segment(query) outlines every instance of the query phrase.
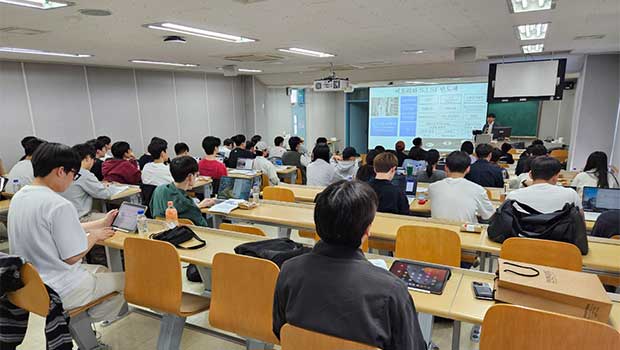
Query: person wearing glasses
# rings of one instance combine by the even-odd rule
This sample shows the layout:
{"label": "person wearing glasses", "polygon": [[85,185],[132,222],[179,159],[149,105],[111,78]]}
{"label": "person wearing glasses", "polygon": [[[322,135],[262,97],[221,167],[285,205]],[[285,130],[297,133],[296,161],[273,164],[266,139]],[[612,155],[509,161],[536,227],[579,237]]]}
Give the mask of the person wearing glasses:
{"label": "person wearing glasses", "polygon": [[80,223],[77,211],[70,201],[58,194],[66,191],[76,178],[80,179],[81,160],[79,154],[68,146],[57,143],[44,143],[33,153],[32,160],[34,179],[31,185],[24,186],[11,200],[8,217],[9,253],[17,255],[33,264],[45,284],[55,291],[62,301],[65,310],[73,309],[87,304],[113,292],[119,292],[119,294],[89,309],[88,314],[95,322],[114,319],[119,313],[125,302],[122,293],[124,289],[124,272],[110,272],[103,266],[82,263],[83,258],[95,245],[113,236],[112,223],[118,212],[117,210],[109,211],[102,219],[86,223]]}
{"label": "person wearing glasses", "polygon": [[102,218],[105,214],[92,212],[93,198],[98,199],[109,199],[113,194],[110,188],[99,181],[95,175],[91,171],[96,158],[96,150],[89,143],[74,145],[72,149],[77,152],[81,160],[81,165],[74,181],[65,192],[59,194],[70,201],[75,207],[81,222],[96,220]]}

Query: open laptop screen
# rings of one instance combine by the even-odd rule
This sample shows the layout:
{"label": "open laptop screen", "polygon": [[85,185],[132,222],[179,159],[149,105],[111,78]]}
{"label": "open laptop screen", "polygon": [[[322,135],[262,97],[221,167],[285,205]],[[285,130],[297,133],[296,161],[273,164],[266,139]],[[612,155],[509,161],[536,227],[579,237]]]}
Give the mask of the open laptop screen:
{"label": "open laptop screen", "polygon": [[238,199],[249,200],[250,193],[252,186],[252,179],[229,177],[230,176],[225,176],[220,178],[218,193],[218,199]]}
{"label": "open laptop screen", "polygon": [[582,202],[584,211],[590,211],[601,212],[609,210],[620,209],[620,189],[615,189],[591,187],[586,186],[583,190],[583,197]]}

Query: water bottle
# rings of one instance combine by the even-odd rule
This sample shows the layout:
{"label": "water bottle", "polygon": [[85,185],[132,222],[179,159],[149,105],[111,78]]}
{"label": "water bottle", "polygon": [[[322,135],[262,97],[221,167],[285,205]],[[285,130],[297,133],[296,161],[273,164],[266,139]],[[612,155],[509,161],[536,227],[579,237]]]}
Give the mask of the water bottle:
{"label": "water bottle", "polygon": [[144,210],[139,210],[137,214],[137,225],[138,233],[141,235],[146,235],[148,232],[148,226],[147,219],[145,215]]}
{"label": "water bottle", "polygon": [[13,193],[17,193],[21,188],[21,183],[20,185],[19,179],[14,179],[12,185]]}
{"label": "water bottle", "polygon": [[176,209],[173,205],[173,201],[168,201],[167,204],[167,208],[165,213],[166,221],[167,224],[169,228],[173,228],[177,226],[178,226],[178,213]]}
{"label": "water bottle", "polygon": [[258,204],[260,196],[260,192],[259,188],[257,184],[256,183],[253,187],[252,192],[252,202]]}

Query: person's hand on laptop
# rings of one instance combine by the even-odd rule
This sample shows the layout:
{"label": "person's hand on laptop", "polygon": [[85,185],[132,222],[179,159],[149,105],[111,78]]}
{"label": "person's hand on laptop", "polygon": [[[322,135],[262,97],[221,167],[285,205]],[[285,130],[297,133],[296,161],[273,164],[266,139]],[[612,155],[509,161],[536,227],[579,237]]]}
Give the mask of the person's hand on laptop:
{"label": "person's hand on laptop", "polygon": [[90,231],[89,233],[94,236],[97,242],[103,241],[114,236],[115,232],[111,227],[102,227],[104,228],[95,229]]}
{"label": "person's hand on laptop", "polygon": [[205,198],[204,200],[197,204],[199,208],[204,208],[213,206],[215,203],[215,199],[211,198]]}

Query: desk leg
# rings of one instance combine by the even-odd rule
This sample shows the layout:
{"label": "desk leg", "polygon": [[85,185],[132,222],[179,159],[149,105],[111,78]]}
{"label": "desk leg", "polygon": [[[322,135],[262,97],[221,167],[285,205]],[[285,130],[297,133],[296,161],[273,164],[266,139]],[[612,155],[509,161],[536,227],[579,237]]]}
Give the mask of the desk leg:
{"label": "desk leg", "polygon": [[246,350],[267,350],[272,349],[274,348],[273,344],[266,343],[261,341],[249,338],[247,338],[246,341]]}
{"label": "desk leg", "polygon": [[212,183],[210,183],[205,185],[204,184],[203,190],[204,198],[211,198],[211,196],[213,193],[213,188]]}
{"label": "desk leg", "polygon": [[451,349],[454,350],[459,350],[460,348],[460,340],[461,326],[461,322],[455,320],[453,324],[452,342],[452,346]]}
{"label": "desk leg", "polygon": [[295,184],[296,183],[297,175],[297,171],[294,172],[290,174],[290,178],[291,184]]}
{"label": "desk leg", "polygon": [[170,314],[164,314],[161,319],[160,332],[157,345],[157,350],[170,350],[179,349],[181,341],[183,330],[185,324],[186,318]]}
{"label": "desk leg", "polygon": [[107,213],[108,212],[107,207],[107,201],[105,200],[100,201],[102,202],[101,209],[103,213]]}
{"label": "desk leg", "polygon": [[429,345],[429,349],[432,342],[432,331],[434,319],[434,316],[430,314],[422,313],[418,313],[418,319],[422,333],[422,334],[427,345]]}
{"label": "desk leg", "polygon": [[214,215],[216,214],[212,215],[213,219],[213,227],[216,229],[218,229],[220,226],[222,222],[222,216],[220,215]]}
{"label": "desk leg", "polygon": [[278,227],[278,238],[290,238],[292,230],[290,228],[282,227]]}
{"label": "desk leg", "polygon": [[204,290],[202,294],[204,296],[210,297],[211,293],[212,277],[212,269],[204,266],[198,266],[197,264],[197,268],[200,276],[203,282]]}
{"label": "desk leg", "polygon": [[486,271],[486,253],[484,252],[478,252],[479,262],[480,260],[479,270],[482,271]]}
{"label": "desk leg", "polygon": [[112,272],[123,272],[122,260],[121,255],[121,250],[119,249],[112,248],[105,246],[106,260],[107,258],[108,265],[108,269]]}

